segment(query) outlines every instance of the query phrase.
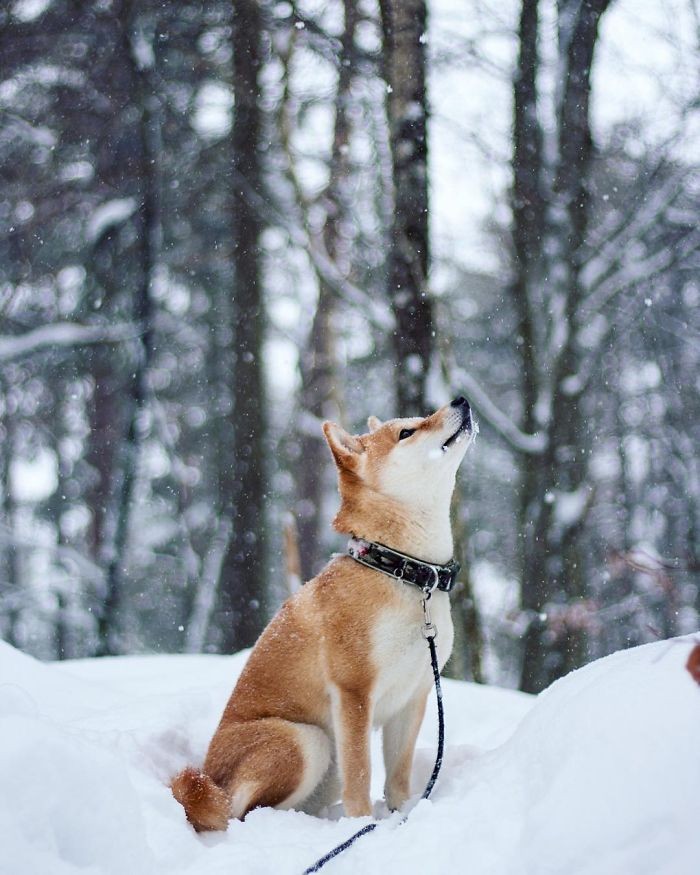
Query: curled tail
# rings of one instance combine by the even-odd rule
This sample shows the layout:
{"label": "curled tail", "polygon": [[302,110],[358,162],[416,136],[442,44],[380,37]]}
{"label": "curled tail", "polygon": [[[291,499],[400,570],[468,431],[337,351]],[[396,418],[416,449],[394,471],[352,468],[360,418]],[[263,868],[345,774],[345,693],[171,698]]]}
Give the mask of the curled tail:
{"label": "curled tail", "polygon": [[231,813],[231,801],[227,793],[208,776],[192,767],[187,767],[172,780],[170,787],[175,798],[184,808],[188,820],[197,831],[216,830],[226,830]]}

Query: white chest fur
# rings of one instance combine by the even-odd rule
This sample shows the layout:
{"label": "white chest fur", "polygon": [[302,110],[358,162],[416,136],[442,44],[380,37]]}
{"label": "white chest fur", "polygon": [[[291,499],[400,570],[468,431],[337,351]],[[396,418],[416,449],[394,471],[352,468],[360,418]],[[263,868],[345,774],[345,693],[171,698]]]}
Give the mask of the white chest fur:
{"label": "white chest fur", "polygon": [[[432,681],[432,672],[429,647],[422,633],[423,616],[421,604],[421,593],[405,584],[396,584],[399,589],[397,601],[379,616],[372,635],[372,657],[377,673],[372,695],[375,726],[381,726],[391,717],[399,711],[420,691],[428,689]],[[430,601],[432,620],[438,631],[436,642],[439,665],[441,669],[449,657],[452,648],[454,632],[450,612],[449,596],[445,593],[435,592]]]}

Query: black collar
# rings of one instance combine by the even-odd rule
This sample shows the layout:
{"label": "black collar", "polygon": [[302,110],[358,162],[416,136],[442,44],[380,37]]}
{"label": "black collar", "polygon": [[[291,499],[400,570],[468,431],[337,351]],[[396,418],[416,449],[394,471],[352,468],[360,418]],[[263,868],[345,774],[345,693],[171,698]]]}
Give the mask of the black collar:
{"label": "black collar", "polygon": [[427,593],[437,589],[444,592],[449,592],[453,589],[460,566],[454,559],[444,565],[429,563],[407,555],[381,544],[370,542],[360,538],[350,537],[347,550],[348,555],[358,562],[381,572],[397,580],[415,585]]}

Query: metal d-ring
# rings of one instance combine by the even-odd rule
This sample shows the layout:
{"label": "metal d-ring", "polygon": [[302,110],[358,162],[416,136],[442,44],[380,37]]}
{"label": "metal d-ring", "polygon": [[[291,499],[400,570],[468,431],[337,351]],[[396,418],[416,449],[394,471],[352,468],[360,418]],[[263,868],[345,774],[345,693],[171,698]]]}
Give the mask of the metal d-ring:
{"label": "metal d-ring", "polygon": [[427,598],[429,598],[438,586],[440,581],[439,576],[439,572],[436,566],[430,564],[430,568],[433,574],[433,579],[431,583],[424,586],[423,591]]}

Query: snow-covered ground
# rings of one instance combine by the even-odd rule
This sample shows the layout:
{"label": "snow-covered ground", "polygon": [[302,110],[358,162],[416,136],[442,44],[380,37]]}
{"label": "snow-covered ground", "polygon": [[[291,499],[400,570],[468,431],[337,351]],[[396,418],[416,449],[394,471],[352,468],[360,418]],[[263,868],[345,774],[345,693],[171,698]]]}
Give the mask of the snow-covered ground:
{"label": "snow-covered ground", "polygon": [[[682,875],[700,872],[700,691],[684,668],[692,641],[658,643],[612,655],[566,677],[536,699],[510,691],[445,681],[448,756],[431,802],[419,802],[403,826],[392,816],[324,870],[330,873],[496,873],[584,875]],[[0,643],[0,874],[5,875],[164,875],[298,873],[364,822],[313,818],[297,812],[256,810],[243,822],[232,822],[226,834],[196,836],[166,786],[167,778],[185,763],[199,761],[245,657],[183,656],[139,657],[42,664]],[[414,773],[415,789],[420,791],[433,762],[436,718],[433,704],[422,729]],[[379,799],[382,775],[375,755],[374,794]]]}

